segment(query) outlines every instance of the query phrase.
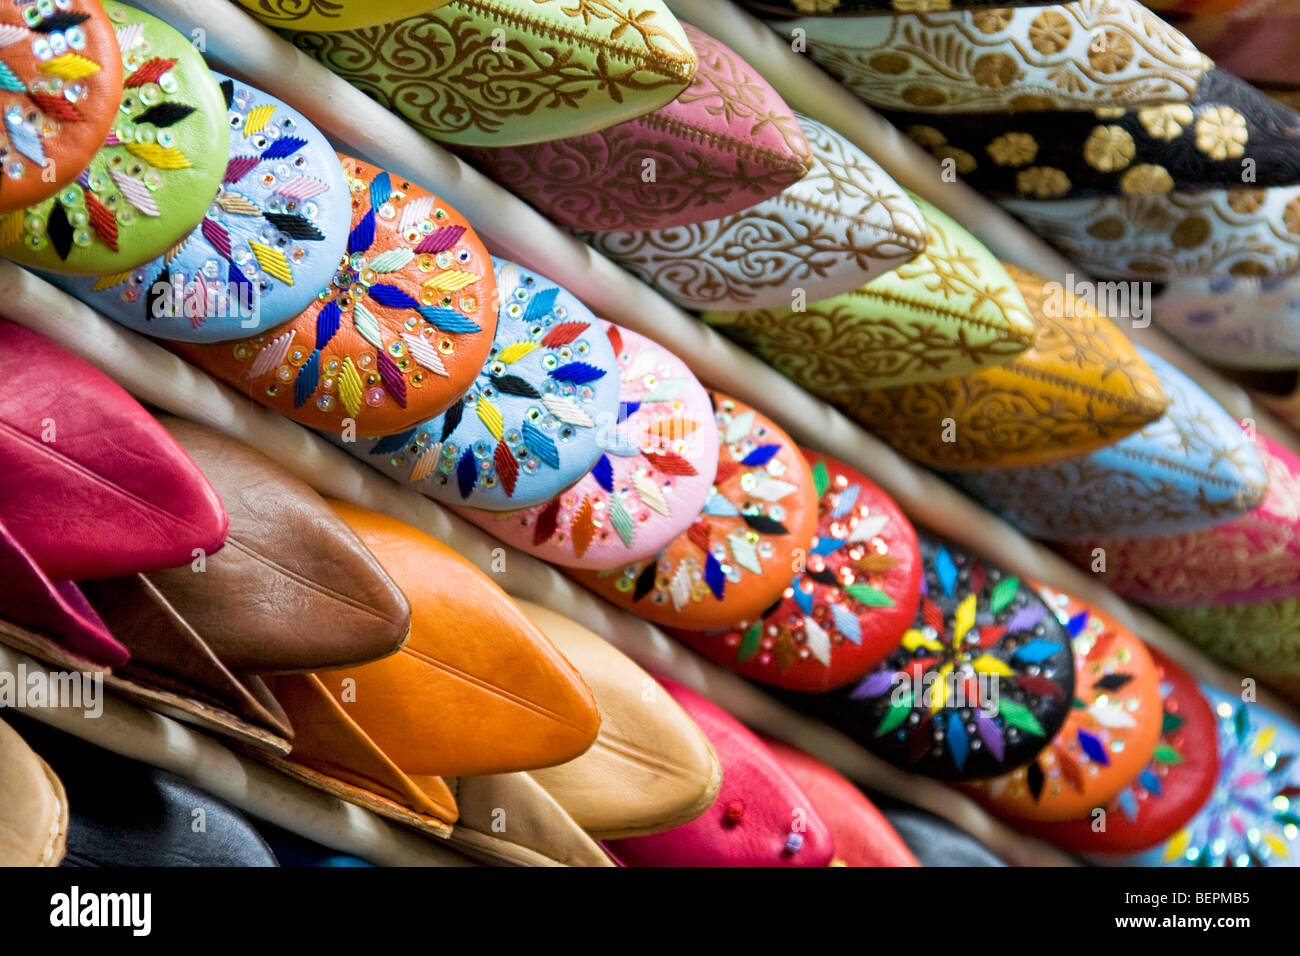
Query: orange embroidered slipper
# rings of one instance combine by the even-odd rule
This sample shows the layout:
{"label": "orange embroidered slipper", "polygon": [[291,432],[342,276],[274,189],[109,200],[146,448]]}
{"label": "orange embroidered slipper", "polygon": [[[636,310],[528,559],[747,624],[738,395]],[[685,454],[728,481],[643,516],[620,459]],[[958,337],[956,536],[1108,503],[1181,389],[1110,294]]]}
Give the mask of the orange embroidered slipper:
{"label": "orange embroidered slipper", "polygon": [[351,419],[356,436],[383,436],[402,432],[437,416],[468,390],[483,367],[496,330],[495,278],[489,254],[465,218],[438,197],[377,167],[341,155],[352,199],[352,226],[345,255],[331,281],[308,308],[289,323],[256,336],[232,342],[202,344],[172,343],[171,348],[183,357],[292,420],[339,436]]}
{"label": "orange embroidered slipper", "polygon": [[698,518],[654,557],[610,571],[569,571],[570,575],[613,603],[655,623],[693,631],[729,628],[744,620],[755,618],[782,595],[798,565],[796,558],[805,559],[817,526],[818,497],[809,465],[791,439],[769,419],[742,403],[711,391],[720,442],[719,462],[713,487]]}
{"label": "orange embroidered slipper", "polygon": [[1136,636],[1073,597],[1039,585],[1038,592],[1070,634],[1075,659],[1076,686],[1073,707],[1052,743],[1032,762],[1007,775],[971,785],[970,792],[996,814],[1014,819],[1061,821],[1086,817],[1096,808],[1103,807],[1134,782],[1153,756],[1161,730],[1163,710],[1158,669],[1149,652]]}

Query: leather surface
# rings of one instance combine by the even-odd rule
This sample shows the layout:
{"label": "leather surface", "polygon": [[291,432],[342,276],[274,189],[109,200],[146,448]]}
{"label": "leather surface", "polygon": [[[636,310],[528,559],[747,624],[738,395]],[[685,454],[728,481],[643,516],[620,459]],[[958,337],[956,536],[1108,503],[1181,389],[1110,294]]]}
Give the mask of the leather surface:
{"label": "leather surface", "polygon": [[1217,189],[1192,192],[1167,192],[1165,179],[1154,173],[1148,187],[1131,195],[1073,199],[1000,200],[1000,204],[1094,278],[1147,281],[1210,276],[1258,277],[1285,276],[1300,269],[1300,184],[1262,189]]}
{"label": "leather surface", "polygon": [[[181,698],[168,698],[162,707],[146,696],[145,704],[174,715],[179,708],[181,718],[209,728],[209,718],[221,722],[224,716],[210,714],[214,707],[286,741],[294,734],[286,716],[258,676],[233,671],[220,657],[220,642],[214,650],[147,576],[139,576],[84,583],[87,599],[130,653],[130,661],[116,670],[114,678]],[[129,695],[136,687],[113,686]]]}
{"label": "leather surface", "polygon": [[440,413],[460,397],[478,375],[496,330],[495,283],[489,256],[475,232],[457,211],[419,186],[379,168],[339,154],[352,198],[352,228],[346,246],[348,265],[338,265],[329,284],[293,322],[235,343],[172,344],[178,354],[258,401],[297,422],[339,437],[350,420],[357,436],[381,436],[402,432]]}
{"label": "leather surface", "polygon": [[[873,13],[908,12],[927,5],[923,2],[919,4],[912,0],[739,0],[741,5],[755,11],[756,15],[839,17]],[[1037,6],[1042,0],[939,0],[929,5],[939,9],[959,9],[989,7]]]}
{"label": "leather surface", "polygon": [[136,332],[171,340],[203,342],[246,338],[252,329],[270,329],[296,318],[330,282],[346,249],[351,216],[351,199],[340,162],[325,136],[301,114],[271,95],[214,72],[223,93],[231,131],[227,171],[214,200],[200,224],[164,256],[117,274],[77,277],[46,274],[51,282]]}
{"label": "leather surface", "polygon": [[717,430],[707,392],[680,358],[642,335],[610,323],[601,323],[615,354],[619,375],[620,419],[606,431],[603,449],[593,468],[575,484],[546,503],[513,512],[489,512],[474,508],[456,508],[458,514],[513,546],[555,564],[601,570],[653,555],[690,525],[707,499],[716,473],[719,449]]}
{"label": "leather surface", "polygon": [[562,226],[582,230],[660,229],[726,217],[769,198],[801,179],[811,167],[810,148],[791,110],[761,75],[725,45],[688,24],[681,25],[700,63],[692,83],[676,99],[654,111],[594,133],[519,147],[462,149],[457,153]]}
{"label": "leather surface", "polygon": [[1073,3],[1005,9],[941,11],[847,18],[809,17],[771,21],[770,26],[785,38],[802,29],[810,57],[871,106],[933,113],[1062,110],[1185,102],[1192,96],[1203,73],[1213,66],[1186,37],[1132,0],[1083,0]]}
{"label": "leather surface", "polygon": [[172,774],[90,744],[30,719],[20,725],[25,738],[55,770],[65,785],[72,810],[63,865],[73,867],[277,866],[270,848],[249,821],[234,807]]}
{"label": "leather surface", "polygon": [[381,5],[364,0],[335,0],[329,3],[302,3],[297,0],[237,0],[249,13],[269,26],[324,32],[353,29],[398,22],[447,4],[452,0],[385,0]]}
{"label": "leather surface", "polygon": [[653,558],[604,572],[577,570],[568,572],[575,579],[614,604],[655,623],[690,630],[730,628],[739,621],[759,616],[782,592],[789,581],[797,549],[804,555],[816,530],[818,498],[809,466],[790,438],[763,414],[729,397],[712,392],[720,443],[719,462],[712,492],[695,522]]}
{"label": "leather surface", "polygon": [[61,649],[102,666],[120,666],[128,660],[129,652],[111,633],[75,583],[69,580],[51,580],[39,567],[32,556],[0,520],[0,616],[52,639]]}
{"label": "leather surface", "polygon": [[975,868],[980,867],[1001,867],[1006,865],[990,850],[967,833],[943,819],[918,809],[903,805],[887,805],[881,809],[887,820],[918,858],[922,866]]}
{"label": "leather surface", "polygon": [[1152,317],[1159,327],[1200,358],[1218,365],[1244,369],[1289,370],[1300,368],[1300,277],[1264,278],[1182,278],[1167,283],[1152,303]]}
{"label": "leather surface", "polygon": [[1141,602],[1168,605],[1192,605],[1254,603],[1300,596],[1300,459],[1265,435],[1255,433],[1254,445],[1268,477],[1268,493],[1262,504],[1238,518],[1182,534],[1135,539],[1101,538],[1063,544],[1063,551],[1079,564],[1089,560],[1095,548],[1104,548],[1107,556],[1106,568],[1098,577],[1115,592]]}
{"label": "leather surface", "polygon": [[856,685],[825,694],[789,696],[791,704],[819,716],[885,760],[916,773],[949,780],[985,779],[1005,774],[1032,761],[1058,733],[1071,708],[1076,677],[1067,631],[1030,585],[976,555],[922,532],[919,536],[923,564],[922,597],[916,619],[899,648]]}
{"label": "leather surface", "polygon": [[831,396],[848,389],[894,386],[966,374],[1012,360],[1034,343],[1035,321],[1022,294],[1004,268],[978,240],[940,210],[915,196],[910,197],[924,217],[927,240],[920,254],[858,288],[795,308],[787,293],[778,307],[736,312],[708,311],[701,317],[767,361],[774,368],[818,395]]}
{"label": "leather surface", "polygon": [[497,336],[473,380],[441,416],[378,441],[346,441],[336,437],[336,443],[395,479],[438,501],[496,511],[517,509],[545,502],[586,475],[602,453],[601,441],[617,421],[620,388],[614,349],[595,316],[571,293],[545,278],[504,260],[495,260],[499,298]]}
{"label": "leather surface", "polygon": [[1128,866],[1252,866],[1291,867],[1300,865],[1296,829],[1285,820],[1290,814],[1277,808],[1288,805],[1300,780],[1300,764],[1294,759],[1300,751],[1300,728],[1258,704],[1247,703],[1202,684],[1201,690],[1216,713],[1219,765],[1218,780],[1209,797],[1191,821],[1159,846],[1119,861]]}
{"label": "leather surface", "polygon": [[1173,366],[1152,353],[1139,349],[1139,354],[1155,374],[1170,403],[1165,415],[1115,444],[1079,458],[1041,466],[1013,469],[985,469],[947,472],[945,476],[1028,535],[1054,540],[1070,540],[1112,534],[1119,528],[1129,537],[1175,533],[1204,527],[1242,515],[1263,502],[1269,482],[1259,456],[1238,425],[1206,392]]}
{"label": "leather surface", "polygon": [[1300,596],[1276,600],[1232,605],[1173,606],[1150,605],[1149,609],[1179,633],[1219,660],[1246,673],[1260,673],[1268,678],[1300,678]]}
{"label": "leather surface", "polygon": [[[938,116],[916,113],[887,113],[887,118],[940,161],[951,160],[949,167],[984,194],[1028,198],[1130,194],[1157,180],[1179,191],[1218,188],[1241,188],[1247,167],[1257,188],[1293,184],[1300,180],[1300,115],[1223,70],[1207,71],[1189,102],[1125,109]],[[1253,165],[1242,164],[1248,155]]]}
{"label": "leather surface", "polygon": [[1216,716],[1193,678],[1154,648],[1147,648],[1160,674],[1162,702],[1162,728],[1155,754],[1130,785],[1105,806],[1104,831],[1095,830],[1092,812],[1085,818],[1047,823],[1020,821],[1016,824],[1022,831],[1072,851],[1092,854],[1093,862],[1123,862],[1125,855],[1162,843],[1189,822],[1209,798],[1218,777],[1218,756]]}
{"label": "leather surface", "polygon": [[923,464],[952,468],[1028,466],[1077,457],[1117,441],[1159,418],[1169,406],[1159,380],[1124,334],[1087,301],[1056,282],[1014,266],[1006,266],[1038,325],[1033,345],[1008,361],[964,376],[894,388],[846,393],[842,399],[830,396],[848,414],[905,455]]}
{"label": "leather surface", "polygon": [[802,288],[808,302],[850,291],[912,258],[926,245],[926,226],[914,202],[873,160],[837,132],[805,116],[795,114],[811,150],[811,168],[805,176],[778,195],[733,215],[674,228],[579,234],[588,243],[685,308],[708,310],[782,308],[791,304],[791,288]]}
{"label": "leather surface", "polygon": [[1300,50],[1300,17],[1294,5],[1274,3],[1262,9],[1254,16],[1240,16],[1237,11],[1217,10],[1196,11],[1196,15],[1184,21],[1184,28],[1199,47],[1212,54],[1225,68],[1257,85],[1287,86],[1295,84],[1300,77],[1297,67]]}
{"label": "leather surface", "polygon": [[780,600],[765,609],[762,616],[728,631],[703,633],[673,630],[671,634],[704,656],[748,678],[799,691],[820,692],[858,680],[896,647],[915,617],[920,595],[921,560],[915,530],[893,501],[865,476],[837,461],[807,449],[801,451],[811,466],[819,503],[817,535],[810,544],[806,569],[793,578]]}
{"label": "leather surface", "polygon": [[575,5],[565,0],[461,0],[390,26],[325,34],[297,33],[290,40],[433,139],[470,145],[508,146],[588,133],[652,111],[675,98],[692,80],[698,64],[683,30],[661,0],[596,0]]}
{"label": "leather surface", "polygon": [[231,524],[227,547],[206,559],[201,573],[191,565],[148,576],[151,582],[225,665],[236,671],[307,671],[357,664],[390,655],[403,645],[410,628],[410,605],[406,596],[365,544],[317,493],[257,451],[210,428],[167,416],[162,423],[208,475],[230,508]]}
{"label": "leather surface", "polygon": [[1069,595],[1038,585],[1039,593],[1070,634],[1076,677],[1074,703],[1060,731],[1032,763],[1004,776],[971,785],[969,792],[994,813],[1012,820],[1063,821],[1086,817],[1094,808],[1106,805],[1134,782],[1154,755],[1161,731],[1163,712],[1158,669],[1143,643],[1131,632]]}
{"label": "leather surface", "polygon": [[0,214],[22,209],[56,194],[85,168],[102,144],[115,119],[122,92],[123,68],[111,21],[97,0],[77,0],[44,9],[36,3],[8,4],[0,13],[0,23],[7,32],[3,58],[10,78],[0,99],[0,113],[5,115],[7,155],[0,176]]}
{"label": "leather surface", "polygon": [[835,846],[835,854],[830,866],[914,867],[921,864],[874,804],[853,784],[831,768],[803,752],[780,741],[764,738],[766,745],[813,803],[818,814],[831,831]]}
{"label": "leather surface", "polygon": [[321,676],[333,689],[355,680],[356,700],[345,705],[349,715],[394,762],[412,774],[457,776],[510,772],[562,763],[582,755],[594,742],[601,721],[597,705],[581,676],[511,600],[482,572],[445,546],[394,519],[336,500],[330,503],[361,538],[408,596],[412,610],[411,637],[401,651],[383,660]]}
{"label": "leather surface", "polygon": [[55,579],[103,577],[171,567],[190,562],[195,547],[212,554],[223,545],[228,519],[214,491],[186,454],[127,392],[97,369],[48,340],[18,325],[0,320],[0,372],[10,386],[0,408],[0,518],[46,573]]}
{"label": "leather surface", "polygon": [[54,773],[23,740],[16,730],[0,719],[0,866],[56,866],[64,855],[68,824],[68,802],[62,784]]}
{"label": "leather surface", "polygon": [[461,808],[461,815],[450,836],[450,843],[461,852],[494,865],[526,866],[611,867],[615,865],[601,847],[529,773],[513,773],[461,778],[451,783]]}
{"label": "leather surface", "polygon": [[[439,835],[447,835],[447,825],[457,820],[457,803],[445,781],[435,775],[416,774],[392,760],[350,715],[348,704],[341,701],[341,686],[336,674],[327,674],[329,687],[318,674],[269,676],[266,683],[289,717],[295,729],[293,749],[288,759],[276,763],[281,769],[337,797],[405,822],[426,823],[430,820]],[[440,732],[435,724],[412,719],[407,725],[411,733],[432,735]]]}
{"label": "leather surface", "polygon": [[722,786],[711,808],[694,821],[662,833],[609,842],[610,848],[619,859],[630,866],[786,866],[821,867],[828,865],[835,854],[832,834],[815,810],[811,801],[762,741],[724,711],[686,687],[661,678],[664,687],[709,738],[722,765]]}
{"label": "leather surface", "polygon": [[698,817],[715,802],[723,770],[706,736],[674,700],[647,673],[598,635],[541,606],[520,600],[519,606],[587,680],[601,713],[601,729],[591,749],[573,761],[529,773],[583,829],[597,839],[611,839],[667,830]]}
{"label": "leather surface", "polygon": [[[120,48],[125,83],[109,136],[75,181],[56,195],[9,217],[0,228],[0,247],[6,256],[27,265],[51,271],[88,275],[114,274],[159,256],[194,228],[215,195],[226,168],[229,128],[220,88],[190,38],[147,13],[118,3],[106,8]],[[193,110],[177,118],[186,106]]]}

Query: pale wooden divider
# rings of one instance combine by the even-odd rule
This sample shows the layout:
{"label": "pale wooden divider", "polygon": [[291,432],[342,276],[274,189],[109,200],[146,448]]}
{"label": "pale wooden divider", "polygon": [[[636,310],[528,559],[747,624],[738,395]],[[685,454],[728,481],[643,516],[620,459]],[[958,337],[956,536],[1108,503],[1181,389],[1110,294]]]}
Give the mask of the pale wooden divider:
{"label": "pale wooden divider", "polygon": [[[985,555],[1018,575],[1035,578],[1093,604],[1176,658],[1200,679],[1230,691],[1238,687],[1237,678],[1192,648],[1153,618],[1128,605],[1091,578],[999,520],[944,482],[911,464],[869,434],[688,315],[387,112],[224,0],[148,0],[140,4],[185,32],[202,30],[211,64],[292,103],[328,134],[337,146],[432,188],[467,216],[493,252],[518,261],[570,288],[600,315],[650,336],[687,358],[703,381],[765,411],[800,442],[840,458],[871,477],[896,499],[913,520]],[[322,493],[385,511],[445,542],[484,570],[491,571],[494,550],[503,549],[507,569],[495,578],[510,593],[549,606],[601,634],[644,666],[698,689],[753,727],[790,741],[872,788],[937,813],[981,839],[1008,862],[1023,864],[1067,863],[1068,856],[1007,829],[966,798],[934,782],[889,767],[844,736],[785,707],[749,683],[697,657],[647,623],[612,607],[540,561],[506,547],[426,498],[399,486],[308,431],[240,397],[144,337],[124,329],[14,265],[0,262],[0,313],[64,344],[98,366],[145,402],[222,430],[267,454]],[[160,763],[168,759],[163,725],[121,725],[130,741],[100,732],[98,741]],[[688,17],[745,53],[740,45],[694,13]],[[243,807],[262,813],[231,793],[222,794]],[[66,729],[79,734],[75,721],[62,718]]]}

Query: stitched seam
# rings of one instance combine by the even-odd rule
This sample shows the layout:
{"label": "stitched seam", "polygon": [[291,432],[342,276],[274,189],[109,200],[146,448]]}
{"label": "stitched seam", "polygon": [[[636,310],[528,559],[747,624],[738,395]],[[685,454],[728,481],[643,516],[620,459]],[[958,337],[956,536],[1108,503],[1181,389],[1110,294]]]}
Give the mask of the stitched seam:
{"label": "stitched seam", "polygon": [[5,422],[0,422],[0,429],[17,439],[19,443],[27,445],[55,464],[68,470],[72,471],[102,487],[109,489],[121,497],[143,507],[146,511],[164,518],[169,522],[183,528],[193,527],[183,522],[175,515],[121,486],[114,483],[72,459],[52,452],[34,439]]}
{"label": "stitched seam", "polygon": [[770,199],[774,203],[807,212],[819,213],[832,223],[840,222],[846,219],[859,228],[873,233],[878,237],[892,239],[918,253],[924,249],[919,239],[888,227],[884,227],[855,215],[845,215],[841,208],[815,200],[791,195],[787,190]]}
{"label": "stitched seam", "polygon": [[747,140],[724,133],[720,133],[657,113],[650,113],[638,118],[636,122],[640,125],[656,128],[660,131],[675,133],[699,142],[730,150],[735,153],[749,158],[766,159],[780,172],[806,171],[809,166],[787,154],[766,146],[758,146]]}
{"label": "stitched seam", "polygon": [[1087,384],[1017,362],[1008,363],[1007,368],[1024,377],[1035,379],[1109,403],[1122,410],[1144,413],[1152,409],[1154,405],[1131,400],[1126,396],[1116,395]]}
{"label": "stitched seam", "polygon": [[[1232,487],[1235,483],[1180,464],[1174,461],[1159,456],[1155,456],[1122,448],[1118,446],[1110,446],[1116,451],[1122,455],[1139,461],[1162,466],[1172,471],[1192,476],[1207,483],[1219,485],[1226,487]],[[1251,484],[1246,487],[1250,491],[1260,491],[1260,486]]]}
{"label": "stitched seam", "polygon": [[460,670],[408,646],[402,652],[454,677],[479,688],[499,698],[513,703],[536,714],[548,717],[561,725],[581,733],[582,728],[577,724],[533,702],[475,676]]}
{"label": "stitched seam", "polygon": [[848,294],[857,298],[877,299],[883,302],[897,305],[925,313],[935,313],[955,321],[960,324],[973,326],[998,333],[1003,336],[1014,336],[1014,341],[1026,343],[1032,345],[1033,335],[1013,328],[999,325],[990,321],[971,316],[967,312],[959,311],[950,307],[937,305],[910,297],[886,291],[860,289]]}
{"label": "stitched seam", "polygon": [[657,72],[669,79],[689,81],[691,72],[687,67],[691,61],[688,57],[675,58],[652,47],[639,48],[622,44],[610,39],[591,36],[564,28],[540,19],[485,6],[478,0],[460,0],[459,7],[504,24],[529,31],[546,39],[566,41],[585,47],[597,53],[610,52],[620,54],[632,65],[638,63],[651,72]]}
{"label": "stitched seam", "polygon": [[228,538],[226,547],[233,546],[262,564],[273,569],[303,587],[323,596],[334,600],[375,619],[389,623],[395,621],[383,615],[376,609],[344,594],[309,579],[287,568],[236,539]]}
{"label": "stitched seam", "polygon": [[688,775],[687,769],[681,765],[670,761],[655,759],[653,755],[636,746],[634,742],[609,734],[601,734],[592,749],[602,749],[631,763],[638,764],[652,770],[656,770],[684,777]]}

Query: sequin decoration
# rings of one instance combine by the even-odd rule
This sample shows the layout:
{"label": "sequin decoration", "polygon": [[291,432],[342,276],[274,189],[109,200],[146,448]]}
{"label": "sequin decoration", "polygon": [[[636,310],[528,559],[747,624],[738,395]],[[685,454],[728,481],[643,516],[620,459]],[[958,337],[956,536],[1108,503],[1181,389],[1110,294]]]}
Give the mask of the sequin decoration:
{"label": "sequin decoration", "polygon": [[[34,2],[11,2],[0,7],[0,184],[0,214],[12,212],[55,195],[89,162],[113,124],[115,106],[122,94],[122,71],[111,24],[101,5],[93,0],[38,0]],[[10,227],[3,229],[5,237],[16,231]],[[19,214],[15,224],[21,232],[22,218]]]}
{"label": "sequin decoration", "polygon": [[1221,867],[1295,866],[1300,860],[1297,850],[1300,829],[1300,766],[1294,759],[1300,750],[1300,729],[1258,704],[1248,703],[1204,685],[1202,691],[1214,711],[1218,726],[1219,774],[1211,795],[1192,820],[1157,848],[1123,860],[1128,865]]}
{"label": "sequin decoration", "polygon": [[652,559],[630,563],[609,572],[574,571],[571,575],[600,595],[655,623],[695,630],[731,627],[741,620],[756,617],[781,595],[796,565],[796,557],[805,555],[816,529],[817,497],[809,467],[788,436],[764,416],[740,402],[715,392],[712,396],[720,442],[719,461],[712,489],[697,519]]}
{"label": "sequin decoration", "polygon": [[903,637],[900,647],[858,684],[831,693],[803,698],[801,706],[821,715],[887,761],[941,779],[980,779],[1001,775],[1032,761],[1059,731],[1071,707],[1075,675],[1068,633],[1030,586],[974,554],[921,533],[922,595],[916,621]]}
{"label": "sequin decoration", "polygon": [[402,482],[439,501],[493,510],[510,510],[544,503],[588,473],[601,454],[600,438],[617,423],[619,387],[613,347],[595,317],[575,297],[551,281],[505,260],[495,260],[499,313],[496,337],[468,387],[439,417],[376,442],[341,444]]}
{"label": "sequin decoration", "polygon": [[[362,438],[402,434],[442,412],[469,388],[487,356],[496,328],[493,280],[489,256],[473,230],[455,210],[419,186],[351,157],[340,156],[351,202],[351,230],[328,283],[292,322],[248,340],[201,345],[173,344],[175,351],[296,421],[338,437]],[[261,271],[282,280],[288,265],[280,249],[251,241],[250,247]],[[279,224],[301,232],[307,225],[284,219]]]}
{"label": "sequin decoration", "polygon": [[1041,822],[1020,820],[1014,825],[1023,832],[1075,852],[1092,854],[1095,862],[1125,864],[1128,854],[1160,844],[1187,825],[1208,799],[1218,777],[1216,717],[1193,678],[1153,648],[1147,648],[1157,668],[1162,705],[1161,731],[1151,759],[1109,803],[1090,809],[1087,814],[1068,821]]}
{"label": "sequin decoration", "polygon": [[[629,329],[603,323],[618,364],[620,405],[616,426],[605,430],[600,456],[587,476],[544,504],[510,513],[493,513],[475,508],[458,508],[458,513],[510,544],[543,559],[568,567],[607,569],[654,554],[691,524],[708,496],[717,467],[718,435],[707,393],[683,361],[658,344]],[[571,322],[553,328],[546,340],[559,345],[586,332],[581,323]]]}
{"label": "sequin decoration", "polygon": [[920,558],[915,530],[893,501],[864,475],[833,459],[803,448],[811,468],[819,503],[818,527],[806,559],[806,569],[794,577],[780,599],[765,610],[761,617],[724,632],[701,633],[673,630],[672,634],[705,656],[749,678],[793,690],[823,691],[857,680],[895,649],[915,617],[920,595]]}
{"label": "sequin decoration", "polygon": [[[278,99],[217,74],[227,104],[231,138],[227,174],[200,224],[161,257],[133,269],[96,277],[47,275],[50,281],[135,331],[171,340],[205,342],[239,339],[289,321],[311,305],[318,291],[329,283],[346,248],[351,212],[348,188],[341,163],[325,136],[300,114]],[[183,120],[191,107],[165,103],[150,108],[147,114],[159,123]]]}
{"label": "sequin decoration", "polygon": [[1069,716],[1049,746],[1029,764],[1003,776],[971,785],[972,794],[997,814],[1019,820],[1068,820],[1083,816],[1113,799],[1138,776],[1155,751],[1161,727],[1162,707],[1156,666],[1142,643],[1132,633],[1068,596],[1040,586],[1039,594],[1068,630],[1074,655],[1076,688]]}
{"label": "sequin decoration", "polygon": [[[4,235],[18,240],[5,247],[5,254],[26,265],[69,274],[112,274],[158,257],[194,228],[217,190],[225,165],[229,135],[222,91],[189,38],[144,11],[110,3],[106,13],[116,34],[124,80],[110,130],[86,165],[50,198],[12,215],[20,217],[21,230],[2,229]],[[49,77],[60,76],[65,85],[94,80],[94,62],[71,50],[50,61]],[[38,0],[37,8],[51,1]]]}

